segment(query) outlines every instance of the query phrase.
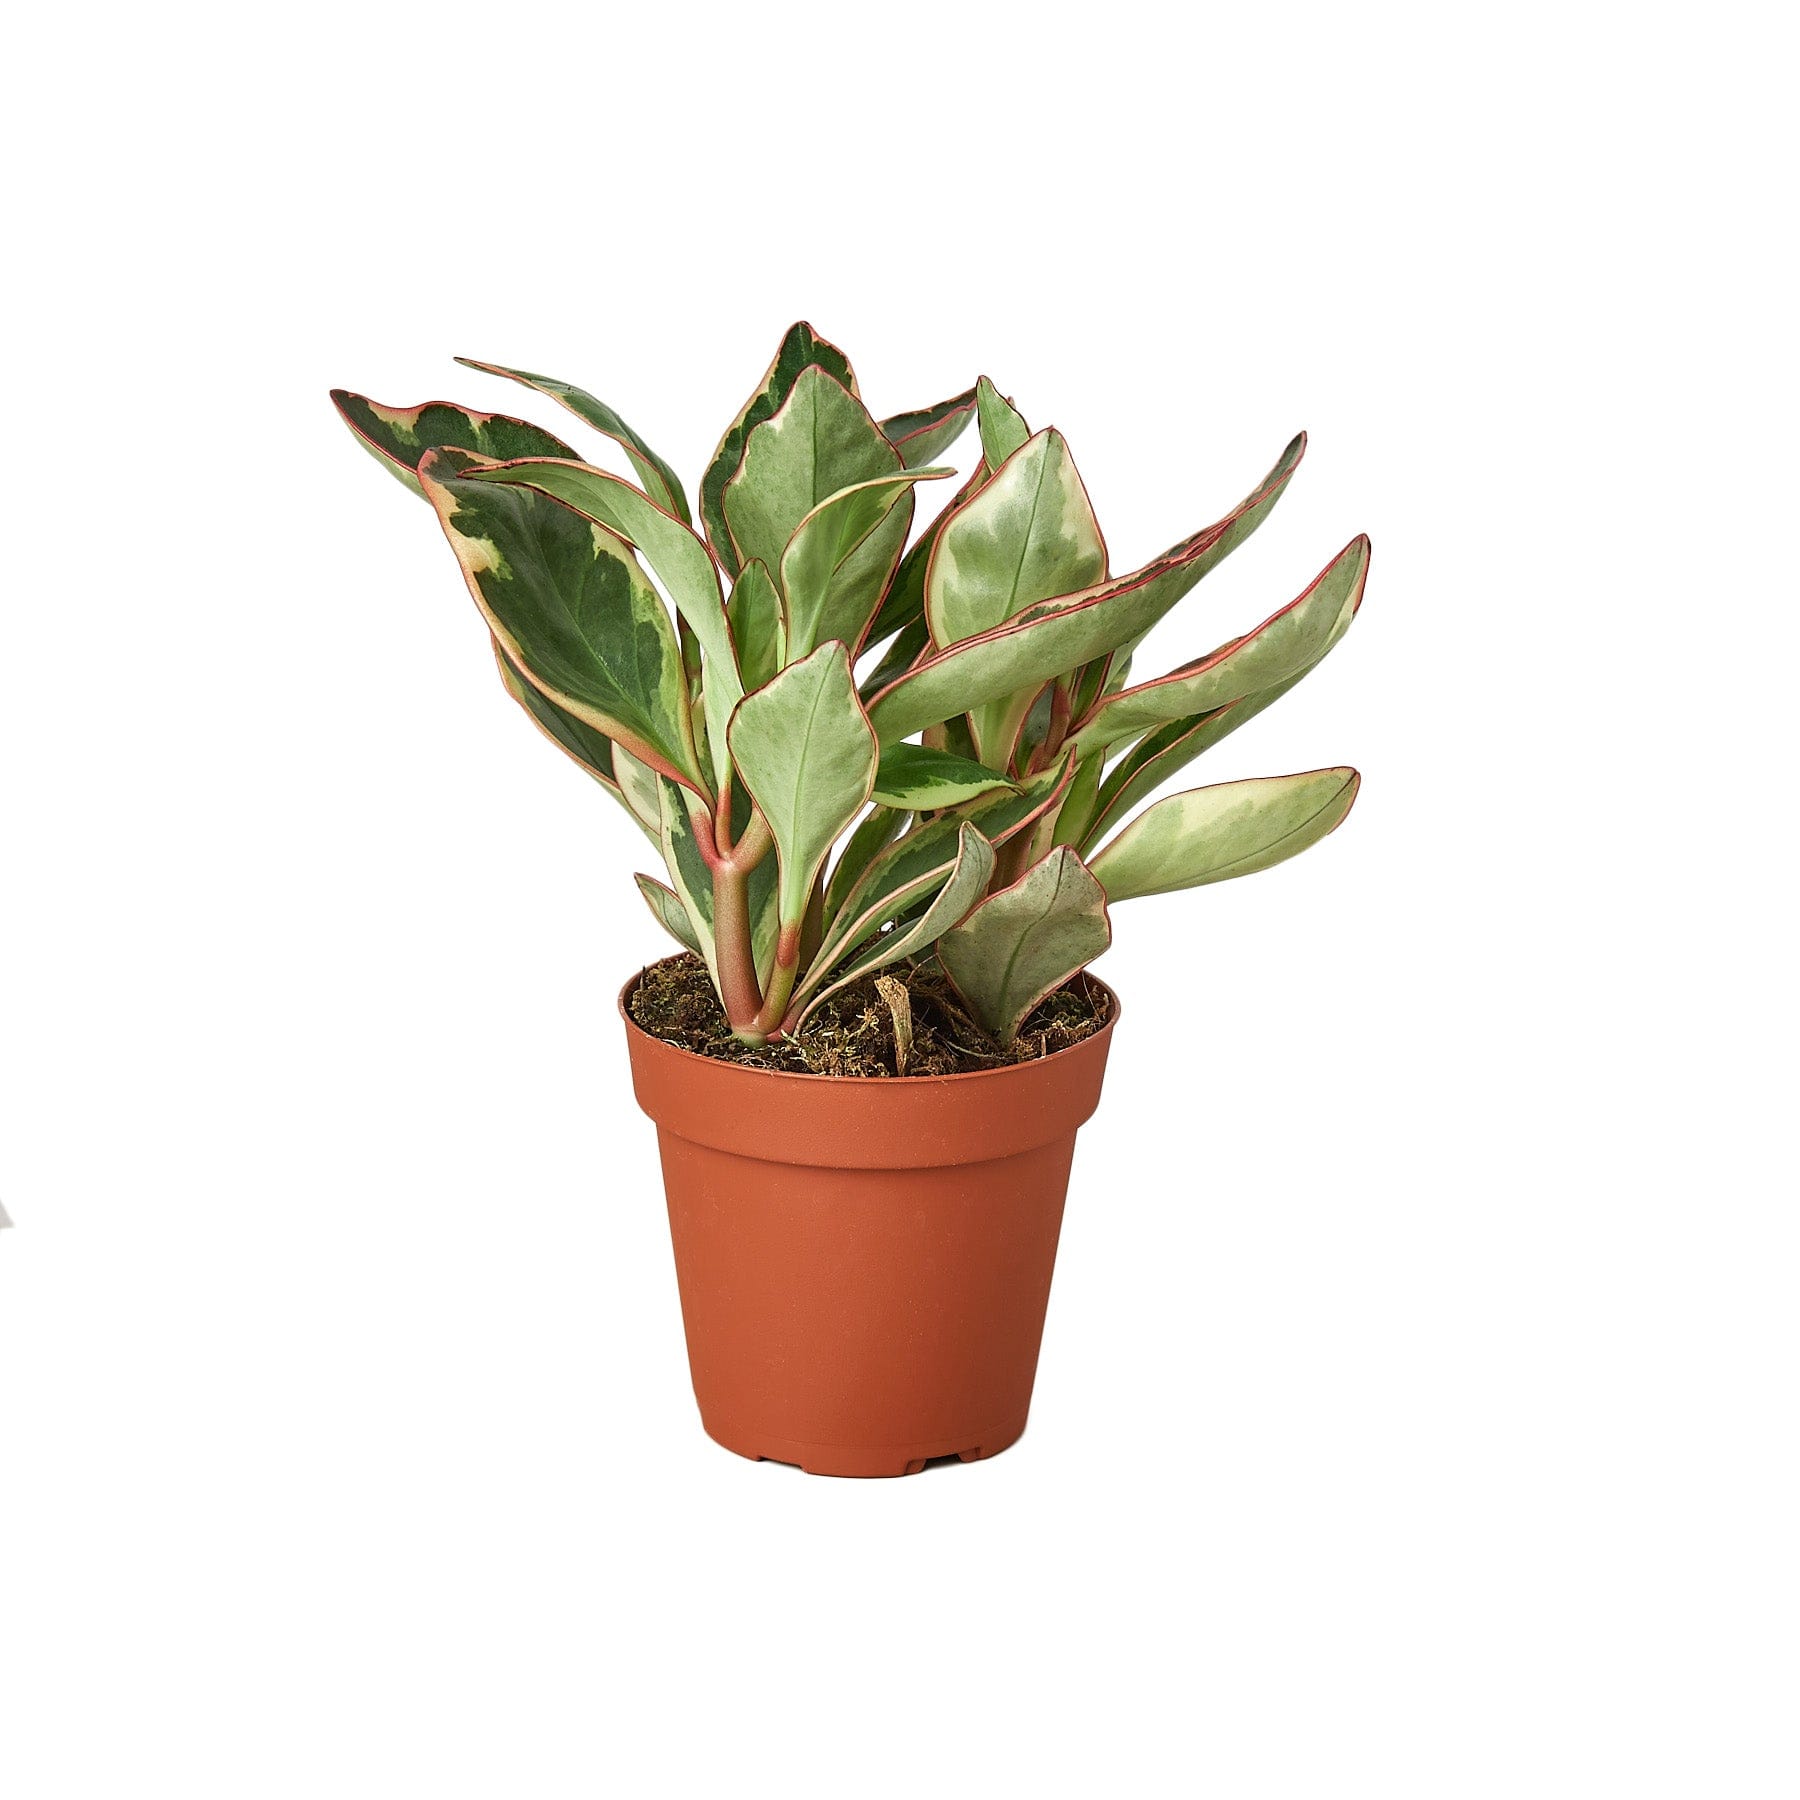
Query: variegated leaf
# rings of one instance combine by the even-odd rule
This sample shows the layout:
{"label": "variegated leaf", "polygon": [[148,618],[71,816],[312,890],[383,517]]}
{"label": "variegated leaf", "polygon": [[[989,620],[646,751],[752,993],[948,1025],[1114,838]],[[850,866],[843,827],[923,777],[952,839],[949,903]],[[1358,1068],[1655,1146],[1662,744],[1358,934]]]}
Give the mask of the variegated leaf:
{"label": "variegated leaf", "polygon": [[1095,751],[1174,721],[1213,711],[1294,677],[1317,663],[1346,631],[1362,600],[1369,563],[1369,539],[1359,536],[1296,599],[1246,635],[1158,680],[1125,689],[1101,700],[1070,740],[1083,752]]}
{"label": "variegated leaf", "polygon": [[835,641],[790,664],[767,685],[740,702],[729,727],[729,746],[737,770],[774,834],[780,866],[779,913],[783,931],[799,929],[814,881],[833,843],[868,801],[877,765],[877,745],[856,693],[845,648]]}
{"label": "variegated leaf", "polygon": [[615,776],[624,802],[646,831],[660,835],[661,807],[660,789],[663,778],[624,748],[615,745],[613,759]]}
{"label": "variegated leaf", "polygon": [[1354,804],[1360,779],[1354,769],[1339,767],[1293,775],[1239,781],[1188,791],[1152,804],[1095,855],[1092,868],[1113,901],[1204,885],[1269,868],[1301,852],[1334,830]]}
{"label": "variegated leaf", "polygon": [[900,452],[907,468],[918,468],[935,461],[962,433],[975,411],[976,390],[972,388],[930,407],[890,417],[881,422],[881,431]]}
{"label": "variegated leaf", "polygon": [[704,542],[690,527],[623,479],[591,466],[567,460],[532,459],[467,469],[468,479],[535,488],[621,535],[644,555],[704,652],[707,672],[706,717],[715,790],[722,789],[728,764],[723,739],[731,711],[742,696],[717,566]]}
{"label": "variegated leaf", "polygon": [[978,1020],[1003,1044],[1011,1044],[1024,1020],[1043,999],[1106,951],[1112,939],[1105,892],[1072,846],[1058,846],[1011,886],[987,898],[960,924],[938,939],[937,954],[949,977]]}
{"label": "variegated leaf", "polygon": [[1002,788],[1017,788],[1011,778],[979,763],[954,754],[909,743],[891,745],[882,752],[872,797],[879,804],[897,809],[924,812],[948,808]]}
{"label": "variegated leaf", "polygon": [[[803,370],[779,410],[749,433],[741,463],[724,488],[723,503],[736,553],[742,561],[761,559],[780,580],[781,560],[796,529],[814,508],[848,486],[905,473],[900,455],[885,438],[860,401],[821,368]],[[910,498],[878,525],[852,557],[847,575],[858,578],[871,566],[889,574],[911,522]]]}
{"label": "variegated leaf", "polygon": [[[926,576],[932,551],[945,522],[992,474],[983,461],[906,552],[878,612],[864,640],[864,645],[875,644],[899,632],[905,635],[921,649],[925,644],[924,601]],[[884,668],[898,652],[892,649],[882,660]],[[911,656],[895,672],[902,672],[911,664]],[[879,691],[865,683],[865,692]]]}
{"label": "variegated leaf", "polygon": [[656,780],[659,823],[664,860],[671,879],[672,890],[688,920],[693,939],[691,946],[704,960],[716,990],[720,986],[713,923],[712,877],[694,830],[690,795],[674,782],[660,776]]}
{"label": "variegated leaf", "polygon": [[1023,417],[985,375],[977,383],[976,404],[985,463],[991,469],[999,469],[1032,435]]}
{"label": "variegated leaf", "polygon": [[536,488],[503,486],[468,478],[469,459],[452,450],[433,450],[421,460],[418,475],[462,567],[469,590],[509,660],[531,684],[560,707],[660,771],[704,793],[687,707],[679,650],[666,610],[625,540]]}
{"label": "variegated leaf", "polygon": [[948,866],[954,855],[957,836],[963,823],[973,823],[996,849],[1050,814],[1061,802],[1073,772],[1073,760],[1065,757],[1060,765],[1020,784],[1017,790],[972,801],[957,813],[943,814],[911,830],[870,859],[862,875],[831,910],[832,923],[828,938],[841,939],[851,921],[861,921],[861,929],[873,929],[902,912]]}
{"label": "variegated leaf", "polygon": [[1037,434],[999,466],[992,479],[948,517],[939,536],[926,578],[925,605],[933,643],[940,649],[993,629],[1043,600],[1083,590],[1106,577],[1107,551],[1092,507],[1062,435],[1053,429]]}
{"label": "variegated leaf", "polygon": [[884,476],[838,490],[808,512],[795,529],[782,556],[779,585],[783,595],[788,654],[798,659],[821,643],[837,638],[852,649],[862,641],[882,594],[893,575],[905,537],[905,528],[884,533],[890,551],[886,561],[874,561],[857,554],[903,499],[910,520],[912,485],[923,480],[940,479],[954,471],[931,468]]}
{"label": "variegated leaf", "polygon": [[1186,539],[1146,567],[1077,594],[1046,603],[992,631],[956,644],[893,682],[870,702],[870,714],[884,743],[905,738],[973,707],[1057,678],[1148,630],[1271,511],[1297,465],[1304,447],[1304,437],[1296,438],[1258,489],[1227,518]]}
{"label": "variegated leaf", "polygon": [[[1161,787],[1182,768],[1266,709],[1304,679],[1323,659],[1323,653],[1291,677],[1230,704],[1192,718],[1176,720],[1151,733],[1130,749],[1106,776],[1079,841],[1085,855],[1115,828],[1137,803]],[[1327,653],[1336,641],[1335,637],[1326,645]]]}
{"label": "variegated leaf", "polygon": [[[726,485],[741,465],[747,440],[755,427],[776,413],[804,369],[817,365],[854,395],[858,392],[855,375],[842,351],[817,335],[804,320],[790,327],[758,387],[724,434],[703,477],[700,492],[701,513],[706,535],[729,575],[735,579],[742,565],[728,527],[723,498]],[[772,570],[779,561],[780,546],[765,559]]]}
{"label": "variegated leaf", "polygon": [[838,940],[844,954],[860,943],[865,945],[838,965],[821,953],[796,996],[789,1015],[798,1027],[818,1004],[849,983],[903,959],[921,954],[964,917],[981,897],[993,872],[994,850],[974,825],[964,822],[959,830],[951,863],[923,911],[915,919],[903,920],[892,930],[865,943],[872,931],[853,925]]}
{"label": "variegated leaf", "polygon": [[333,389],[330,397],[358,442],[415,494],[423,494],[416,472],[420,459],[433,448],[455,448],[496,460],[527,456],[572,457],[576,453],[552,434],[528,422],[504,415],[478,412],[443,401],[410,408],[388,408],[347,390]]}
{"label": "variegated leaf", "polygon": [[727,610],[744,692],[753,692],[767,683],[789,660],[780,595],[767,568],[759,560],[746,564],[734,584]]}
{"label": "variegated leaf", "polygon": [[639,873],[633,878],[654,917],[685,948],[704,958],[705,954],[700,937],[684,905],[672,888],[648,875]]}
{"label": "variegated leaf", "polygon": [[513,380],[557,400],[570,412],[621,446],[651,499],[689,525],[693,519],[682,485],[674,470],[611,407],[580,388],[554,378],[460,356],[454,360],[467,367]]}
{"label": "variegated leaf", "polygon": [[582,720],[560,708],[520,675],[507,659],[497,640],[493,640],[493,651],[503,686],[540,732],[617,799],[653,843],[660,845],[660,835],[653,821],[648,823],[619,779],[618,766],[626,756],[605,737]]}
{"label": "variegated leaf", "polygon": [[887,848],[908,821],[906,813],[876,804],[858,824],[839,853],[826,887],[824,917],[828,921],[836,917],[846,897],[857,885],[875,857]]}

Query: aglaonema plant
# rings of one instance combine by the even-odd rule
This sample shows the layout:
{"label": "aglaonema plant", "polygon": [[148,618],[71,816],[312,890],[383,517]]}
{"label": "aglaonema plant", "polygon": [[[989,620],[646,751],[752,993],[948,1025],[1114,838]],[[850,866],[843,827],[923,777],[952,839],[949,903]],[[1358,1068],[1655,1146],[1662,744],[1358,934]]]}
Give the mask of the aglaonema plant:
{"label": "aglaonema plant", "polygon": [[[915,412],[873,418],[845,355],[803,323],[793,326],[700,478],[696,514],[675,471],[609,406],[567,383],[491,363],[466,364],[546,394],[622,449],[637,482],[593,466],[557,435],[520,419],[441,403],[395,409],[340,390],[332,397],[359,442],[433,508],[491,634],[502,683],[542,732],[621,803],[660,856],[668,879],[636,878],[653,915],[706,964],[733,1033],[748,1045],[800,1031],[825,997],[875,971],[934,958],[980,1024],[1006,1044],[1035,1006],[1109,947],[1109,903],[1228,879],[1281,863],[1327,835],[1350,811],[1360,778],[1347,766],[1198,788],[1134,809],[1179,770],[1285,693],[1328,655],[1358,611],[1368,570],[1369,542],[1359,536],[1293,601],[1246,634],[1154,680],[1131,681],[1133,650],[1172,607],[1262,523],[1284,492],[1305,447],[1297,436],[1242,504],[1130,574],[1111,575],[1106,544],[1063,436],[1029,425],[989,381]],[[981,454],[959,490],[910,544],[918,485],[955,474],[935,461],[973,423]]]}

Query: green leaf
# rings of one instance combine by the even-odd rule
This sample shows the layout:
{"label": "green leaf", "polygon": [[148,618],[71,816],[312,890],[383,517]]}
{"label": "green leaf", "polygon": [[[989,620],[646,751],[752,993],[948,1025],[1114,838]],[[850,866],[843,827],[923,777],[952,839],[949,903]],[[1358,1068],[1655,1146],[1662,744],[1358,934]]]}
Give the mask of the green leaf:
{"label": "green leaf", "polygon": [[890,417],[881,422],[881,431],[899,451],[908,468],[917,468],[935,461],[962,434],[975,410],[976,390],[972,388],[930,407]]}
{"label": "green leaf", "polygon": [[1022,416],[986,376],[981,376],[976,387],[976,404],[985,461],[990,469],[999,469],[1032,435]]}
{"label": "green leaf", "polygon": [[882,752],[872,798],[884,806],[913,811],[937,811],[1001,788],[1016,789],[1017,784],[1005,775],[972,760],[944,751],[905,742],[889,746]]}
{"label": "green leaf", "polygon": [[416,472],[420,459],[433,448],[456,448],[497,460],[529,456],[573,457],[575,452],[552,434],[528,422],[503,415],[478,412],[441,401],[407,409],[386,407],[347,390],[333,389],[330,398],[359,442],[415,494],[423,493]]}
{"label": "green leaf", "polygon": [[1304,448],[1304,436],[1296,438],[1258,489],[1227,518],[1187,538],[1141,570],[1043,605],[981,636],[960,642],[893,682],[870,702],[870,714],[884,743],[901,739],[974,707],[1057,678],[1146,631],[1267,516],[1289,480]]}
{"label": "green leaf", "polygon": [[[750,432],[740,466],[724,488],[723,503],[735,551],[743,561],[761,559],[779,577],[782,556],[797,528],[812,510],[844,488],[904,472],[899,452],[885,439],[861,402],[823,370],[816,367],[802,371],[779,410]],[[851,559],[851,572],[859,576],[872,564],[890,572],[911,521],[910,501],[880,524]]]}
{"label": "green leaf", "polygon": [[613,796],[653,842],[660,846],[660,836],[653,819],[648,822],[618,777],[618,767],[627,758],[607,738],[580,719],[564,711],[520,676],[508,661],[497,640],[492,640],[494,655],[504,687],[544,737],[557,746]]}
{"label": "green leaf", "polygon": [[663,778],[620,746],[614,746],[614,771],[624,803],[646,831],[661,838],[661,787]]}
{"label": "green leaf", "polygon": [[[994,850],[974,825],[964,822],[959,829],[953,858],[933,897],[919,916],[876,938],[836,970],[836,979],[825,982],[836,959],[827,960],[822,951],[796,995],[789,1016],[802,1026],[807,1015],[830,994],[869,973],[922,952],[963,919],[983,894],[994,868]],[[839,937],[840,950],[846,952],[877,929],[856,921]]]}
{"label": "green leaf", "polygon": [[691,524],[692,516],[682,485],[674,470],[610,406],[578,387],[549,377],[475,359],[456,357],[458,364],[519,382],[558,401],[572,413],[621,446],[651,499],[680,518],[683,523]]}
{"label": "green leaf", "polygon": [[1300,682],[1323,660],[1323,653],[1297,673],[1272,686],[1196,717],[1176,720],[1149,734],[1123,756],[1101,785],[1091,820],[1085,825],[1080,842],[1085,855],[1137,804],[1211,747],[1258,715]]}
{"label": "green leaf", "polygon": [[914,665],[928,646],[928,627],[922,615],[910,622],[896,635],[868,677],[859,683],[859,692],[866,702],[873,695],[880,692]]}
{"label": "green leaf", "polygon": [[655,769],[705,793],[692,735],[679,650],[666,610],[628,544],[614,533],[535,488],[505,486],[468,478],[455,450],[433,450],[421,460],[418,475],[462,567],[471,593],[510,662],[545,696]]}
{"label": "green leaf", "polygon": [[1356,799],[1360,778],[1354,769],[1339,767],[1292,775],[1232,782],[1176,794],[1150,806],[1095,855],[1092,868],[1113,901],[1204,885],[1266,869],[1302,852],[1337,827]]}
{"label": "green leaf", "polygon": [[664,860],[672,882],[672,889],[687,919],[693,940],[691,946],[705,961],[716,991],[720,987],[713,924],[712,878],[693,828],[689,793],[675,783],[661,776],[656,778],[658,817]]}
{"label": "green leaf", "polygon": [[703,649],[707,666],[706,715],[715,789],[722,789],[728,761],[723,737],[731,712],[742,694],[717,566],[705,543],[690,527],[623,479],[581,462],[531,459],[467,469],[467,479],[534,488],[619,534],[644,555]]}
{"label": "green leaf", "polygon": [[[816,365],[843,385],[853,396],[859,391],[849,361],[838,348],[815,334],[810,325],[802,321],[789,328],[760,384],[724,434],[702,479],[699,502],[706,534],[728,575],[736,579],[741,563],[729,531],[723,500],[725,486],[741,465],[748,438],[757,425],[776,414],[803,370]],[[766,560],[772,569],[779,561],[779,547]]]}
{"label": "green leaf", "polygon": [[687,949],[704,957],[701,940],[681,900],[671,887],[647,875],[640,873],[634,876],[635,883],[658,922]]}
{"label": "green leaf", "polygon": [[1111,942],[1106,893],[1072,846],[1058,846],[1013,884],[983,901],[962,923],[938,939],[938,956],[953,983],[980,1022],[1003,1044],[1011,1044],[1025,1018],[1045,997],[1106,951]]}
{"label": "green leaf", "polygon": [[780,579],[790,656],[801,657],[822,642],[837,639],[853,650],[861,643],[883,593],[893,575],[904,541],[905,529],[885,533],[889,553],[884,561],[873,561],[857,554],[903,498],[910,518],[912,484],[953,474],[949,469],[925,469],[884,476],[838,490],[807,513],[795,529],[781,558]]}
{"label": "green leaf", "polygon": [[727,610],[744,691],[753,692],[767,683],[789,661],[780,595],[765,565],[754,560],[744,567],[734,585]]}
{"label": "green leaf", "polygon": [[890,844],[907,821],[905,813],[877,804],[858,824],[838,856],[826,887],[824,915],[828,922],[836,917],[846,896],[853,890],[876,856]]}
{"label": "green leaf", "polygon": [[926,579],[925,606],[933,643],[941,649],[994,628],[1044,600],[1085,589],[1105,578],[1108,556],[1092,507],[1062,435],[1052,428],[1033,437],[998,468],[992,479],[948,517],[940,533]]}
{"label": "green leaf", "polygon": [[1209,712],[1297,676],[1316,664],[1346,631],[1362,601],[1369,563],[1369,539],[1359,536],[1296,599],[1246,635],[1160,679],[1120,691],[1101,700],[1069,740],[1083,751],[1095,751],[1174,721]]}
{"label": "green leaf", "polygon": [[861,921],[871,929],[902,911],[954,860],[958,832],[964,823],[973,822],[992,846],[998,847],[1030,827],[1060,803],[1073,773],[1073,758],[1064,758],[1059,766],[1021,783],[1017,791],[977,799],[957,813],[945,813],[912,829],[874,857],[834,911],[830,938],[842,938],[840,921]]}
{"label": "green leaf", "polygon": [[[923,625],[925,586],[930,557],[943,526],[951,515],[991,477],[984,461],[940,513],[926,526],[904,557],[863,643],[876,644],[898,632],[910,633],[913,626],[920,626],[915,638],[922,648],[926,637]],[[883,660],[884,668],[895,652],[891,651]],[[911,663],[910,657],[900,672]]]}
{"label": "green leaf", "polygon": [[[1107,551],[1091,505],[1061,434],[1049,429],[1031,438],[998,467],[993,477],[945,522],[927,572],[925,606],[933,643],[941,648],[991,630],[1044,600],[1087,589],[1107,575]],[[979,757],[995,765],[1009,762],[1038,684],[1031,683],[1010,694],[968,708],[972,738]]]}
{"label": "green leaf", "polygon": [[834,641],[791,665],[737,706],[728,731],[733,762],[774,835],[780,863],[779,914],[782,929],[799,928],[815,878],[834,841],[868,801],[877,765],[877,743],[856,694],[845,646]]}

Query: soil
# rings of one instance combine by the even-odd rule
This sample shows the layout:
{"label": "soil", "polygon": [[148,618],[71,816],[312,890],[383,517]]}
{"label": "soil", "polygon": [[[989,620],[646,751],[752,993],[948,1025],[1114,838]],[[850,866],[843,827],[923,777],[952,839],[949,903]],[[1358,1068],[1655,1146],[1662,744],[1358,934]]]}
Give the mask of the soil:
{"label": "soil", "polygon": [[[894,1015],[871,977],[865,977],[828,999],[812,1013],[800,1034],[753,1047],[733,1038],[703,962],[689,952],[646,967],[628,1001],[632,1019],[654,1037],[701,1055],[785,1073],[882,1078],[896,1077]],[[1103,988],[1079,975],[1044,999],[1028,1018],[1011,1047],[1002,1047],[971,1019],[940,970],[928,963],[884,969],[882,978],[897,978],[908,991],[913,1038],[905,1069],[906,1077],[964,1074],[1039,1059],[1091,1037],[1107,1023],[1112,1006]]]}

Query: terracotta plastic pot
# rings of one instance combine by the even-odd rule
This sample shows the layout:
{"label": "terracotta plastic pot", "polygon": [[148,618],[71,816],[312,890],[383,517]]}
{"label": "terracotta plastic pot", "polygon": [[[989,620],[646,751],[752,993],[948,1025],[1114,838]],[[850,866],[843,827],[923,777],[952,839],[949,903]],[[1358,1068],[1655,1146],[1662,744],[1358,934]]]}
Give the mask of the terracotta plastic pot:
{"label": "terracotta plastic pot", "polygon": [[657,1125],[692,1380],[706,1432],[727,1449],[829,1475],[892,1476],[913,1473],[935,1458],[988,1458],[1015,1442],[1026,1425],[1077,1129],[1097,1106],[1118,1000],[1105,1027],[1090,1039],[1041,1060],[960,1076],[878,1079],[795,1076],[705,1058],[658,1040],[634,1024],[626,1005],[636,979],[620,994],[637,1100]]}

